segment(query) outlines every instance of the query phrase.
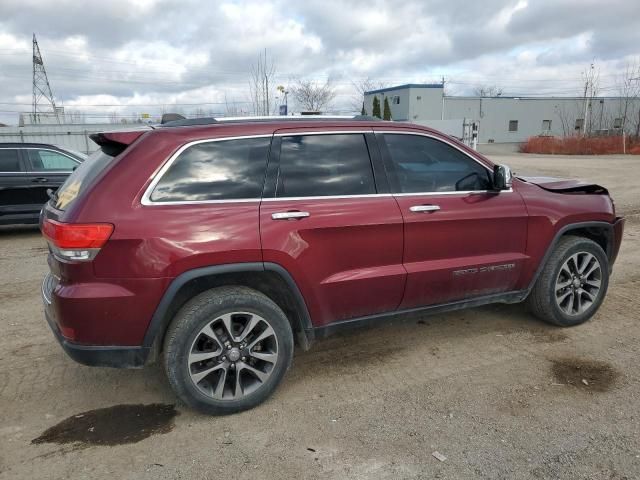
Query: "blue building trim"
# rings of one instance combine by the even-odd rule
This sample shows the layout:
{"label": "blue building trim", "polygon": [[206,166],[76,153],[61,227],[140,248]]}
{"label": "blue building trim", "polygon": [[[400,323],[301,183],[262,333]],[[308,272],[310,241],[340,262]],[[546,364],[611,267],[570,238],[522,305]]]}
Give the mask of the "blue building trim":
{"label": "blue building trim", "polygon": [[364,95],[376,94],[385,92],[405,89],[412,88],[443,88],[443,84],[406,84],[398,86],[390,87],[364,92]]}

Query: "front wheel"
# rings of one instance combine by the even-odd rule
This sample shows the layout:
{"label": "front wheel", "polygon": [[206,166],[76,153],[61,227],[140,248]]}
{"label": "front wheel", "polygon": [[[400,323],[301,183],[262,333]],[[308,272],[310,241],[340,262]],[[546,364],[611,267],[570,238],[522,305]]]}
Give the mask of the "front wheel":
{"label": "front wheel", "polygon": [[221,287],[204,292],[187,302],[176,315],[166,335],[164,353],[166,374],[173,389],[184,403],[204,413],[213,414],[227,414],[249,409],[263,402],[277,387],[290,365],[293,357],[293,337],[290,324],[282,310],[266,296],[254,290],[243,287]]}
{"label": "front wheel", "polygon": [[527,303],[531,311],[539,318],[549,323],[560,326],[573,326],[585,322],[595,314],[604,299],[608,287],[609,275],[609,264],[607,256],[601,247],[593,241],[584,237],[566,236],[561,239],[548,260],[527,299]]}

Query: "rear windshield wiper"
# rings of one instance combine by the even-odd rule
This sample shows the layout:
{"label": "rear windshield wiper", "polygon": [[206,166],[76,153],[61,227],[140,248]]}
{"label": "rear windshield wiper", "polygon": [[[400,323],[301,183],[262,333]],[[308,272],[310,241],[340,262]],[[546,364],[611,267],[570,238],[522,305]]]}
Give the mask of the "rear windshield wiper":
{"label": "rear windshield wiper", "polygon": [[57,202],[58,198],[58,196],[57,191],[54,191],[54,190],[50,188],[46,190],[46,192],[50,199],[54,201],[52,202]]}

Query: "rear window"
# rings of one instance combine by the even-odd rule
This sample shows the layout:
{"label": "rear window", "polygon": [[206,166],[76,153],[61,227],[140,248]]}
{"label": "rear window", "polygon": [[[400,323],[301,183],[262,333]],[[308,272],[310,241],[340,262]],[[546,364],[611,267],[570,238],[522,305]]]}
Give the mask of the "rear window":
{"label": "rear window", "polygon": [[56,209],[66,210],[76,199],[91,183],[109,164],[114,158],[99,150],[92,154],[74,170],[57,192],[57,196],[54,200]]}
{"label": "rear window", "polygon": [[193,145],[184,150],[171,164],[157,184],[150,197],[153,202],[171,202],[252,199],[261,197],[268,153],[271,137],[264,137],[206,142]]}

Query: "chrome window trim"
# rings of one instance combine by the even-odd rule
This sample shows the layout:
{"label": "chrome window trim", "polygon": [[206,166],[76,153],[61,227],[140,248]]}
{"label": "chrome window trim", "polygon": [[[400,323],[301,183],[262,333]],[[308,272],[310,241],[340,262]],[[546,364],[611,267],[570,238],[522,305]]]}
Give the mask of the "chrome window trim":
{"label": "chrome window trim", "polygon": [[173,154],[169,158],[153,176],[152,181],[146,189],[141,199],[141,204],[145,206],[182,205],[209,204],[212,203],[244,203],[256,201],[260,201],[261,197],[253,198],[227,199],[214,200],[168,201],[151,201],[151,194],[164,175],[179,156],[187,149],[195,145],[206,143],[246,139],[261,138],[271,138],[274,134],[261,134],[253,135],[213,138],[193,141],[187,143],[182,146]]}
{"label": "chrome window trim", "polygon": [[263,202],[291,201],[317,200],[332,199],[348,199],[369,198],[373,198],[378,197],[382,198],[387,197],[392,197],[393,195],[389,193],[377,193],[375,194],[367,194],[345,195],[337,195],[317,196],[295,197],[278,197],[262,198]]}
{"label": "chrome window trim", "polygon": [[507,190],[479,190],[457,191],[430,192],[406,193],[399,193],[391,194],[395,197],[420,196],[429,196],[452,195],[465,195],[484,194],[491,193],[495,194],[500,193],[511,193],[513,192],[512,188]]}
{"label": "chrome window trim", "polygon": [[[341,199],[406,196],[464,195],[493,193],[493,190],[452,191],[442,192],[389,193],[351,195],[295,197],[282,197],[229,199],[155,202],[150,199],[151,194],[163,176],[180,154],[190,147],[197,144],[231,140],[306,135],[357,134],[375,133],[402,134],[425,136],[441,141],[453,147],[491,172],[490,168],[464,151],[454,144],[433,134],[410,131],[377,130],[370,128],[365,130],[343,130],[301,131],[297,132],[291,131],[266,134],[226,137],[198,140],[186,143],[175,152],[152,177],[153,179],[141,197],[141,204],[145,206],[219,204],[232,203],[238,203],[292,201]],[[512,193],[513,189],[499,191],[499,193]],[[289,127],[293,130],[297,127]]]}
{"label": "chrome window trim", "polygon": [[[333,130],[311,131],[289,132],[274,133],[274,137],[294,136],[309,135],[322,135],[351,134],[362,134],[371,133],[373,132],[372,128],[367,130]],[[295,130],[296,127],[288,127],[292,130]],[[283,129],[279,129],[275,131],[277,132]],[[348,126],[343,128],[349,128]]]}
{"label": "chrome window trim", "polygon": [[[61,151],[56,150],[48,148],[36,147],[0,147],[0,150],[41,150],[48,151],[59,154],[63,156],[68,158],[78,165],[80,165],[82,162]],[[70,174],[73,173],[73,170],[43,170],[39,171],[35,170],[24,170],[26,171],[12,172],[0,172],[0,173],[11,174],[36,174],[41,175],[44,173],[66,173]],[[30,159],[27,158],[29,165],[30,167]]]}

